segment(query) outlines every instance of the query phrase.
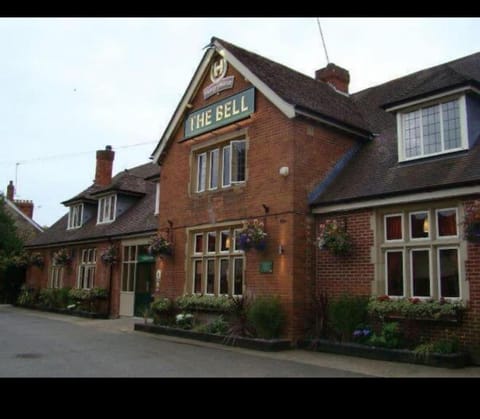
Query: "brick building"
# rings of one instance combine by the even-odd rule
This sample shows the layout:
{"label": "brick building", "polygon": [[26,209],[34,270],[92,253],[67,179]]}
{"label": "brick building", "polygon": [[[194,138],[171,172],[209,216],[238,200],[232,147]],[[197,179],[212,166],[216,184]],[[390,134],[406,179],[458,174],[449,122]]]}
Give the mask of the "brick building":
{"label": "brick building", "polygon": [[[174,242],[174,255],[157,263],[162,276],[156,290],[169,298],[192,293],[214,294],[279,294],[289,316],[285,334],[295,339],[304,335],[311,293],[380,295],[459,300],[465,301],[468,308],[464,322],[457,327],[465,343],[475,351],[480,349],[480,245],[465,241],[462,229],[466,203],[480,196],[480,103],[478,99],[480,75],[480,54],[476,54],[352,94],[348,92],[349,72],[331,63],[312,78],[217,38],[213,38],[153,154],[154,161],[162,166],[159,229]],[[338,220],[353,238],[353,250],[349,258],[336,256],[318,247],[318,228],[328,220]],[[268,237],[266,250],[244,252],[238,249],[235,236],[245,220],[263,220]]]}
{"label": "brick building", "polygon": [[[141,315],[145,305],[149,304],[153,290],[154,261],[147,251],[149,240],[156,233],[158,222],[159,169],[157,165],[148,163],[120,172],[112,177],[114,153],[109,145],[103,150],[97,151],[95,177],[94,184],[75,196],[62,203],[70,210],[47,230],[28,243],[27,250],[43,254],[45,262],[44,267],[30,266],[27,273],[27,283],[33,288],[58,288],[67,287],[89,289],[94,287],[105,288],[110,292],[108,304],[110,316],[115,317],[119,315]],[[65,249],[72,259],[68,266],[55,265],[53,254],[61,249]],[[114,249],[118,260],[113,264],[103,263],[102,256],[109,249]]]}

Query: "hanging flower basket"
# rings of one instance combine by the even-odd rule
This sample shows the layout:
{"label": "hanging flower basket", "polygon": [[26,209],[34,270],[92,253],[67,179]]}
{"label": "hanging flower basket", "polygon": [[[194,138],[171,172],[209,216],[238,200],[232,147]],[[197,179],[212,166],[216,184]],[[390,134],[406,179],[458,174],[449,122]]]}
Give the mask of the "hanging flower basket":
{"label": "hanging flower basket", "polygon": [[173,249],[172,244],[167,240],[161,236],[156,236],[158,237],[153,237],[150,241],[148,249],[149,254],[155,256],[155,257],[170,256],[173,254]]}
{"label": "hanging flower basket", "polygon": [[110,265],[111,265],[117,262],[117,248],[112,245],[105,249],[105,250],[101,255],[101,259],[105,264]]}
{"label": "hanging flower basket", "polygon": [[70,264],[72,260],[72,256],[71,255],[66,248],[61,248],[61,249],[53,254],[53,260],[56,265],[65,266]]}
{"label": "hanging flower basket", "polygon": [[480,243],[480,222],[474,222],[465,226],[465,237],[467,241],[475,243]]}
{"label": "hanging flower basket", "polygon": [[352,240],[346,229],[345,223],[341,224],[334,220],[326,220],[325,223],[320,225],[319,237],[317,238],[319,249],[327,249],[337,256],[345,256],[350,254],[352,250]]}
{"label": "hanging flower basket", "polygon": [[262,251],[266,249],[266,238],[267,234],[264,230],[264,223],[255,219],[252,221],[244,222],[243,229],[239,233],[239,238],[238,245],[241,250],[246,251],[251,250],[249,249],[254,248],[257,250]]}
{"label": "hanging flower basket", "polygon": [[30,263],[32,266],[43,267],[45,263],[44,258],[42,254],[38,252],[35,252],[30,255]]}

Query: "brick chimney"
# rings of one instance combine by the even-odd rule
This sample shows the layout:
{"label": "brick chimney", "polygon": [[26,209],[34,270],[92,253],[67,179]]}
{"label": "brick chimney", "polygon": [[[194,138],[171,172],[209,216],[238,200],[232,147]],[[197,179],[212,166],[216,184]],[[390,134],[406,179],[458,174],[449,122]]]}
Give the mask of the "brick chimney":
{"label": "brick chimney", "polygon": [[33,214],[34,206],[33,201],[27,200],[15,200],[14,203],[19,210],[25,215],[31,219],[33,218]]}
{"label": "brick chimney", "polygon": [[6,197],[8,200],[13,202],[14,198],[15,189],[13,183],[14,182],[10,180],[10,181],[7,187],[7,195]]}
{"label": "brick chimney", "polygon": [[332,63],[329,63],[326,67],[316,71],[315,74],[315,79],[321,81],[328,83],[332,85],[338,90],[348,94],[348,87],[350,79],[349,71]]}
{"label": "brick chimney", "polygon": [[113,162],[115,153],[110,145],[106,145],[105,150],[98,150],[96,153],[96,161],[95,184],[99,186],[106,186],[110,184],[112,177]]}

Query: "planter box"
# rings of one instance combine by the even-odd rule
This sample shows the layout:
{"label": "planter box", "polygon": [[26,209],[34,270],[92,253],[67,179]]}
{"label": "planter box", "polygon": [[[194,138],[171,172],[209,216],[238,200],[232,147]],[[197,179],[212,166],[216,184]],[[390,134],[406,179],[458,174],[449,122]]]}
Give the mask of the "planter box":
{"label": "planter box", "polygon": [[198,332],[165,326],[149,324],[136,323],[133,330],[146,332],[166,335],[198,340],[215,343],[257,350],[270,351],[277,351],[291,349],[291,341],[286,339],[265,339],[238,337],[234,338],[225,336]]}
{"label": "planter box", "polygon": [[299,342],[299,347],[316,351],[332,353],[388,361],[428,365],[431,366],[449,368],[462,368],[468,365],[470,360],[467,353],[461,353],[445,354],[435,353],[431,354],[427,357],[420,356],[413,351],[404,349],[391,349],[368,346],[355,343],[339,343],[321,339],[316,340],[306,340]]}

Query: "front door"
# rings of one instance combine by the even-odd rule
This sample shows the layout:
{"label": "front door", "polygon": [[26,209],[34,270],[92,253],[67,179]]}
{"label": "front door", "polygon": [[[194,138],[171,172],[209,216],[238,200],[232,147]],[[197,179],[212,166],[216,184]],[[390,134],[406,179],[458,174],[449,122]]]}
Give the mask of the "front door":
{"label": "front door", "polygon": [[119,312],[120,316],[134,316],[135,288],[137,258],[137,246],[124,246],[123,249],[122,272],[122,276],[120,294],[120,305]]}
{"label": "front door", "polygon": [[154,270],[155,266],[154,259],[151,255],[140,254],[137,261],[134,307],[134,315],[138,317],[143,317],[146,309],[148,309],[152,300],[152,295],[154,291]]}

